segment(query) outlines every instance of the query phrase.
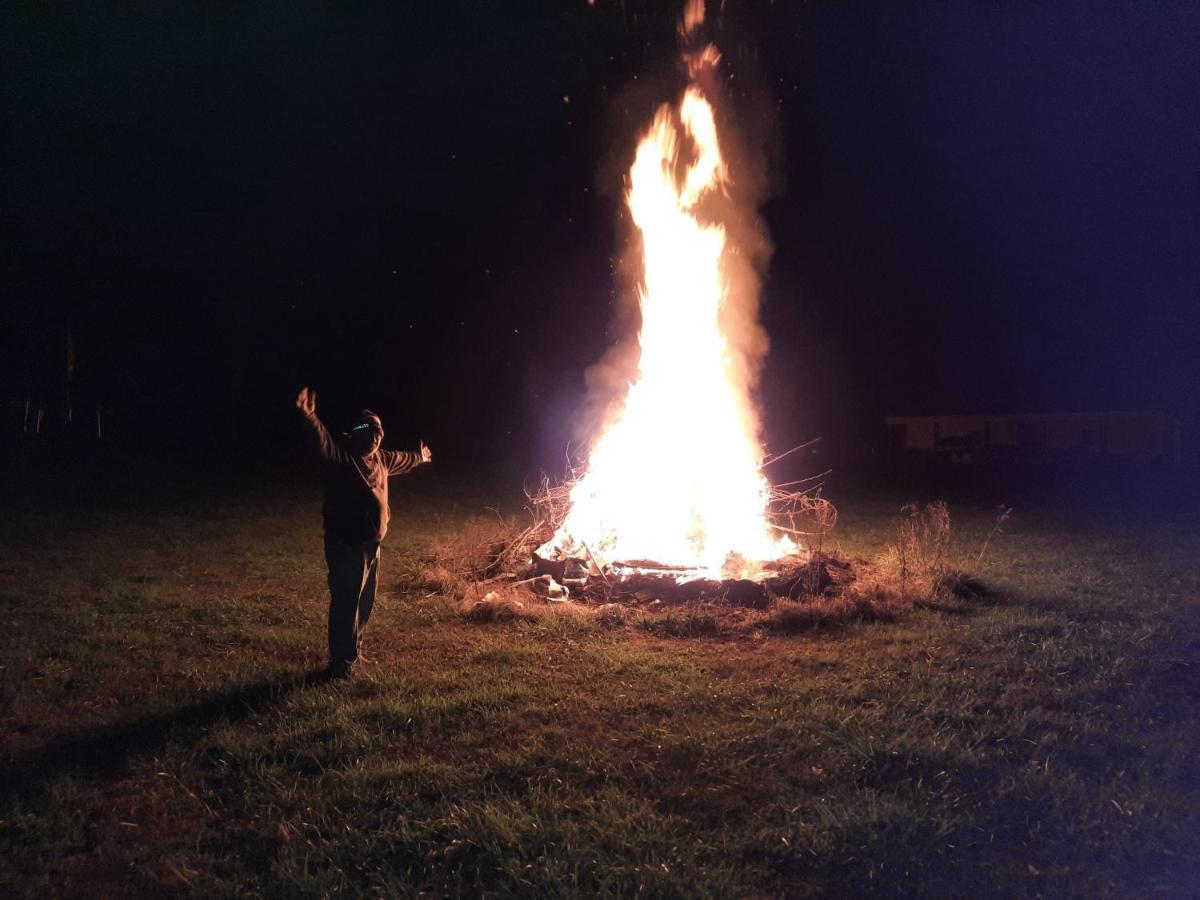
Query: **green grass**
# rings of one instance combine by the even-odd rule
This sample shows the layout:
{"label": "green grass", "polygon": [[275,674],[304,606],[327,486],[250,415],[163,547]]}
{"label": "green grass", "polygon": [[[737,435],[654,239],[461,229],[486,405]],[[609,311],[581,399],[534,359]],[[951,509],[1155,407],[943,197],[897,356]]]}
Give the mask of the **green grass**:
{"label": "green grass", "polygon": [[[220,502],[168,513],[127,509],[57,515],[9,514],[0,525],[1,709],[0,891],[6,896],[226,895],[847,896],[1194,896],[1199,890],[1200,781],[1197,770],[1200,540],[1195,534],[1014,518],[976,563],[992,514],[956,510],[952,554],[994,592],[982,601],[942,599],[890,620],[815,628],[799,603],[768,611],[762,628],[728,628],[707,609],[676,608],[662,616],[563,613],[477,624],[412,580],[427,542],[459,529],[466,512],[398,507],[383,560],[383,591],[369,635],[373,661],[346,684],[306,678],[324,662],[325,592],[317,497],[304,496]],[[893,535],[898,509],[846,507],[831,545],[851,556],[874,556]]]}

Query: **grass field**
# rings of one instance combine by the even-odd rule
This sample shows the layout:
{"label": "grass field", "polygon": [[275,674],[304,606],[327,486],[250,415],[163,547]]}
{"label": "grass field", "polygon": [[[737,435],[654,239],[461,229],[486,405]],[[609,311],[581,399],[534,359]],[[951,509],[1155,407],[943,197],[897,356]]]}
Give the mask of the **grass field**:
{"label": "grass field", "polygon": [[[316,490],[180,503],[171,507],[99,505],[64,513],[8,512],[0,526],[0,605],[4,618],[0,742],[0,895],[20,896],[238,895],[839,896],[1195,896],[1200,893],[1200,779],[1195,748],[1200,731],[1200,536],[1193,530],[1016,514],[976,562],[995,513],[954,508],[953,553],[996,592],[988,601],[938,600],[892,622],[856,623],[788,634],[762,629],[656,629],[570,611],[504,623],[476,624],[413,580],[431,543],[462,529],[468,507],[399,498],[383,561],[382,591],[364,663],[350,682],[321,683],[310,676],[323,665],[326,597]],[[874,556],[893,538],[895,505],[846,503],[832,544],[849,556]]]}

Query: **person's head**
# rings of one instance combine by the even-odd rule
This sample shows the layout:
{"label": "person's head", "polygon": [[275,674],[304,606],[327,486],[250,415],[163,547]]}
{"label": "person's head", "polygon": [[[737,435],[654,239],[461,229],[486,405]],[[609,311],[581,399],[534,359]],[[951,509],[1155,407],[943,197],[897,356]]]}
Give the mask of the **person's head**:
{"label": "person's head", "polygon": [[351,451],[360,456],[366,456],[379,448],[384,433],[380,417],[371,411],[364,408],[349,431],[349,440]]}

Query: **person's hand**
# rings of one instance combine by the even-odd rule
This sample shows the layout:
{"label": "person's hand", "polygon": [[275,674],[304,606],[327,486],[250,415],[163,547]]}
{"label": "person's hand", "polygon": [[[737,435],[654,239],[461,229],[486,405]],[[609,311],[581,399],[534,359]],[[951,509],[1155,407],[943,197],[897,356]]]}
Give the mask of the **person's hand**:
{"label": "person's hand", "polygon": [[303,387],[300,391],[296,399],[296,406],[304,415],[310,417],[315,415],[316,411],[316,392],[311,390],[307,387]]}
{"label": "person's hand", "polygon": [[430,449],[422,440],[420,443],[420,455],[422,463],[430,463],[432,460],[432,454]]}

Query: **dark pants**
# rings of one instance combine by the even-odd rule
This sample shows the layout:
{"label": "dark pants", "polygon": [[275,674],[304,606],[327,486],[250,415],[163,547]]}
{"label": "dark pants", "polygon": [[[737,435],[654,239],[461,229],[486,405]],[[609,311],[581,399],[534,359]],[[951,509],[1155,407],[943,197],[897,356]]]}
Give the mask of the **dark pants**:
{"label": "dark pants", "polygon": [[372,612],[376,593],[379,551],[379,542],[350,544],[326,538],[325,548],[330,594],[329,627],[330,663],[351,664],[357,660],[359,640]]}

